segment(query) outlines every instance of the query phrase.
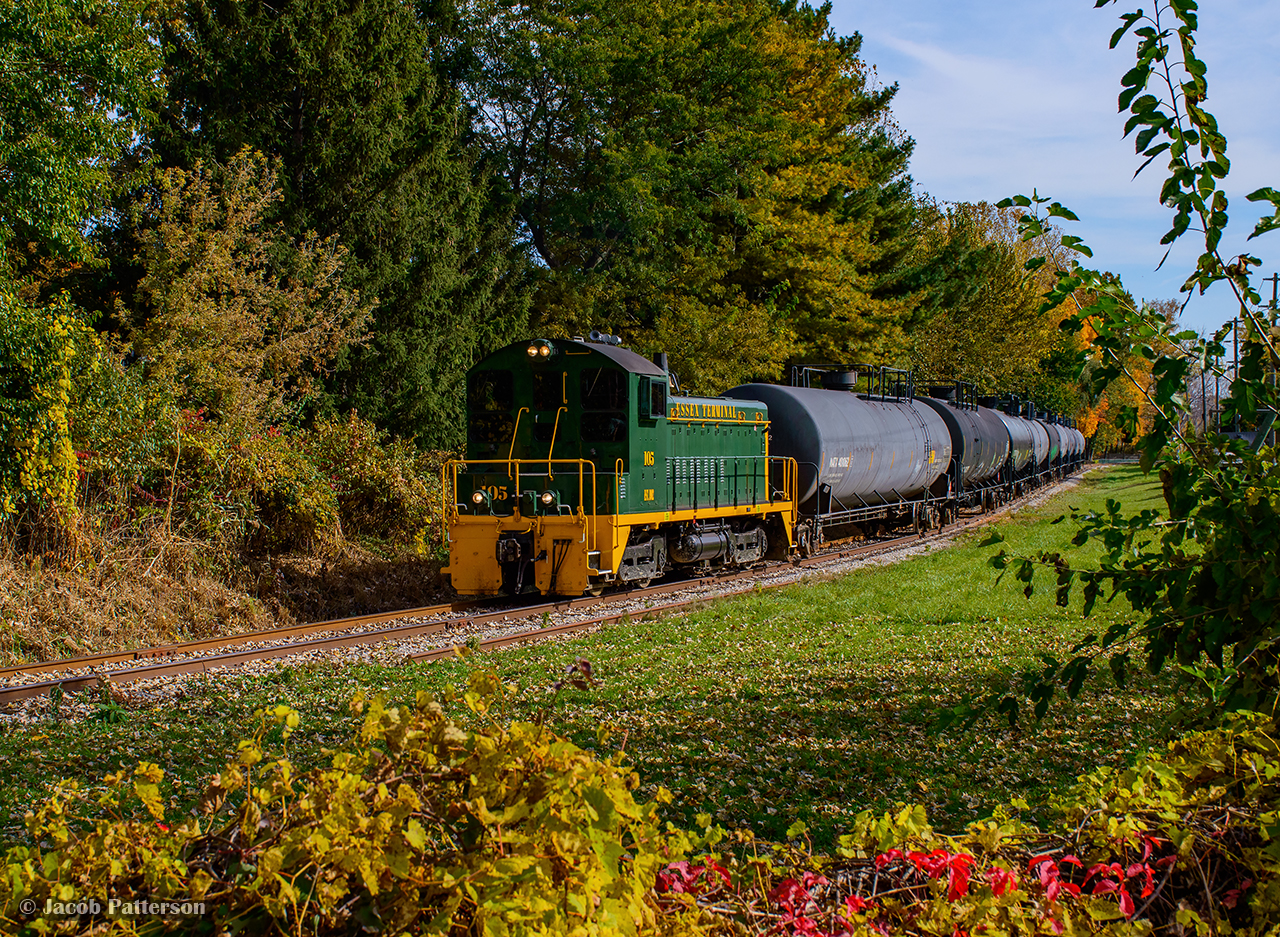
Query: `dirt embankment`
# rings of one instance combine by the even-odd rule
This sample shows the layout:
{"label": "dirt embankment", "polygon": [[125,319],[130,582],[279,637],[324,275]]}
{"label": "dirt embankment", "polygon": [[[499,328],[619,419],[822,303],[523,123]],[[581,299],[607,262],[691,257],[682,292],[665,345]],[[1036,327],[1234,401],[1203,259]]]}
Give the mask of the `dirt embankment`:
{"label": "dirt embankment", "polygon": [[258,557],[221,571],[197,553],[198,546],[174,540],[128,550],[100,552],[85,550],[71,560],[50,554],[30,556],[8,549],[0,553],[0,665],[48,660],[116,649],[154,645],[435,603],[446,599],[438,561],[410,556],[390,560],[350,543],[327,555],[293,555]]}

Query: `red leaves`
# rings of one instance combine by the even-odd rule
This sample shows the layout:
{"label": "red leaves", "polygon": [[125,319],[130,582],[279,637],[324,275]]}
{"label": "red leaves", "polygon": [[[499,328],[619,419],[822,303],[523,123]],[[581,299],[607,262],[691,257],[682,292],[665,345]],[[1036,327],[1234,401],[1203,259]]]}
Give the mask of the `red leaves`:
{"label": "red leaves", "polygon": [[863,914],[869,911],[874,911],[877,907],[875,902],[864,899],[860,896],[856,895],[849,895],[844,902],[844,910],[850,914]]}
{"label": "red leaves", "polygon": [[655,889],[660,893],[699,895],[718,885],[717,878],[726,886],[730,885],[729,872],[723,867],[710,859],[704,864],[691,866],[689,862],[682,861],[671,864],[656,876]]}
{"label": "red leaves", "polygon": [[1018,889],[1018,878],[1012,871],[998,866],[993,866],[986,872],[986,877],[992,889],[993,896],[998,897]]}
{"label": "red leaves", "polygon": [[1077,866],[1082,866],[1080,860],[1073,856],[1066,856],[1059,863],[1046,854],[1032,859],[1029,864],[1030,869],[1038,875],[1041,886],[1045,889],[1046,898],[1050,903],[1055,902],[1063,891],[1073,896],[1078,896],[1081,892],[1080,886],[1061,879],[1060,864],[1073,864]]}
{"label": "red leaves", "polygon": [[875,860],[876,869],[880,870],[895,860],[906,860],[931,879],[936,879],[946,873],[948,881],[948,900],[954,901],[968,894],[970,873],[974,863],[974,856],[965,853],[953,854],[943,849],[936,849],[928,853],[916,852],[903,853],[900,849],[892,849],[877,856]]}
{"label": "red leaves", "polygon": [[1248,890],[1254,883],[1252,879],[1244,878],[1240,883],[1240,887],[1231,889],[1226,892],[1222,902],[1225,907],[1229,909],[1234,909],[1237,905],[1244,892]]}
{"label": "red leaves", "polygon": [[[1053,904],[1064,891],[1071,896],[1079,896],[1084,892],[1097,896],[1111,894],[1116,896],[1121,911],[1126,918],[1132,918],[1136,912],[1136,904],[1129,889],[1130,880],[1139,880],[1142,886],[1139,898],[1147,898],[1154,893],[1154,869],[1149,861],[1156,841],[1150,837],[1143,837],[1143,859],[1125,866],[1119,862],[1099,863],[1089,867],[1084,876],[1084,888],[1062,878],[1062,867],[1069,864],[1083,869],[1083,865],[1076,856],[1065,856],[1058,861],[1049,855],[1039,855],[1029,862],[1030,869],[1037,874],[1047,900]],[[1157,860],[1154,868],[1164,868],[1176,861],[1176,855]]]}
{"label": "red leaves", "polygon": [[787,878],[776,886],[769,894],[769,898],[778,904],[782,910],[782,917],[775,929],[785,933],[811,935],[815,937],[830,937],[829,933],[820,929],[817,924],[809,915],[810,907],[816,905],[809,889],[829,883],[827,879],[811,871],[804,871],[800,882],[793,878]]}

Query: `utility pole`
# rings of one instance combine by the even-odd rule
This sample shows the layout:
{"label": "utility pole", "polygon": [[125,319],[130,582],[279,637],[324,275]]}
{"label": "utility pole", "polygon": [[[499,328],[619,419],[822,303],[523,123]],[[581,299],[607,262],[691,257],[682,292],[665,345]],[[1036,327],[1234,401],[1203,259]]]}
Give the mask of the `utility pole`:
{"label": "utility pole", "polygon": [[[1264,278],[1262,282],[1271,282],[1273,287],[1271,300],[1269,308],[1268,322],[1273,331],[1277,323],[1277,291],[1280,286],[1280,273],[1273,273],[1272,278]],[[1276,386],[1278,378],[1275,359],[1270,354],[1268,364],[1272,374],[1273,390]],[[1275,445],[1275,431],[1273,430],[1266,441],[1270,445]]]}
{"label": "utility pole", "polygon": [[1201,437],[1207,436],[1209,429],[1207,421],[1207,398],[1206,375],[1206,367],[1202,366],[1200,378],[1201,388]]}
{"label": "utility pole", "polygon": [[[1239,327],[1242,316],[1238,315],[1233,321],[1233,336],[1234,358],[1232,380],[1233,384],[1238,377],[1239,359]],[[1237,412],[1233,418],[1233,426],[1232,431],[1236,433],[1240,432],[1239,417]]]}

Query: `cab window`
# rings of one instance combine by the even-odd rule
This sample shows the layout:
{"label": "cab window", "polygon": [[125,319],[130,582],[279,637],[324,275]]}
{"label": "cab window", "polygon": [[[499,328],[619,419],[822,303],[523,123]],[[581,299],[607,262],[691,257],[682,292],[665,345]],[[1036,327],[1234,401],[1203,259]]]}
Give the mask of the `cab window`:
{"label": "cab window", "polygon": [[564,383],[565,377],[563,372],[538,372],[533,374],[533,408],[537,411],[555,411],[564,404]]}
{"label": "cab window", "polygon": [[650,386],[650,404],[649,413],[650,417],[655,418],[665,416],[667,411],[666,396],[667,384],[659,381],[653,381]]}
{"label": "cab window", "polygon": [[470,422],[470,436],[472,441],[486,443],[505,443],[510,441],[514,428],[514,423],[510,415],[506,413],[479,413],[472,415]]}
{"label": "cab window", "polygon": [[626,410],[628,373],[606,368],[588,368],[581,371],[581,404],[583,410]]}
{"label": "cab window", "polygon": [[469,376],[467,402],[469,411],[473,414],[512,411],[514,398],[512,373],[505,370],[485,370],[474,372]]}
{"label": "cab window", "polygon": [[627,439],[627,421],[624,412],[609,411],[605,412],[591,412],[583,413],[580,420],[581,439],[585,442],[621,442]]}

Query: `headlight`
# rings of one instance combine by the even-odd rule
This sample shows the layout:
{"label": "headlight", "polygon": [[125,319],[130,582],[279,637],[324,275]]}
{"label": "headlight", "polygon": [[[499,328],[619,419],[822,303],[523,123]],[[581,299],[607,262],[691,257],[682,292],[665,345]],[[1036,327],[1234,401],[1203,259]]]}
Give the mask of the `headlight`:
{"label": "headlight", "polygon": [[543,344],[538,349],[538,354],[542,357],[547,357],[551,354],[551,350],[550,346]]}
{"label": "headlight", "polygon": [[555,500],[555,495],[553,492],[547,491],[540,496],[540,500],[543,505],[548,506],[552,505]]}
{"label": "headlight", "polygon": [[484,503],[485,499],[485,493],[481,490],[476,490],[471,497],[472,503],[478,506]]}
{"label": "headlight", "polygon": [[527,349],[527,353],[529,357],[534,358],[538,357],[539,351],[537,344],[530,344]]}

